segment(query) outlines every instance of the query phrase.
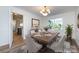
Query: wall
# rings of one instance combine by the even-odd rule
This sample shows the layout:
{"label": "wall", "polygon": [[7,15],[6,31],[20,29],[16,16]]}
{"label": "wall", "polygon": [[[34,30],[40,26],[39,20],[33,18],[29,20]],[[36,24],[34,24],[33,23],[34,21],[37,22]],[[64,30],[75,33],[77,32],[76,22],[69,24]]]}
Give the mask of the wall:
{"label": "wall", "polygon": [[65,28],[67,25],[68,24],[73,24],[73,30],[74,28],[73,34],[73,38],[76,38],[75,33],[75,23],[76,23],[75,19],[76,21],[75,16],[75,11],[71,11],[71,12],[64,13],[56,15],[54,15],[47,17],[43,17],[42,21],[40,22],[42,22],[41,26],[44,27],[48,25],[48,20],[50,19],[59,18],[63,18],[63,28],[64,26],[63,32],[65,32]]}
{"label": "wall", "polygon": [[9,43],[9,15],[8,10],[9,12],[9,7],[1,7],[0,5],[0,46],[5,45]]}
{"label": "wall", "polygon": [[[77,38],[75,39],[79,40],[79,35],[78,37],[79,33],[79,30],[76,26],[76,24],[77,20],[76,22],[76,17],[79,12],[79,8],[77,11],[74,11],[70,12],[57,15],[55,15],[47,17],[40,17],[37,15],[35,15],[27,11],[22,10],[14,7],[0,7],[0,46],[10,43],[9,44],[13,43],[12,42],[12,29],[13,31],[12,24],[12,16],[11,16],[13,11],[14,12],[24,15],[23,16],[23,27],[24,25],[23,34],[23,35],[24,40],[26,35],[27,35],[31,28],[31,20],[32,18],[36,18],[40,19],[40,24],[41,22],[40,26],[43,27],[47,25],[48,24],[48,20],[54,18],[61,18],[62,16],[64,25],[65,26],[68,24],[73,24],[74,28],[74,29],[73,34],[74,32],[73,37],[73,38]],[[77,42],[79,42],[78,40]],[[75,28],[76,27],[76,29]]]}
{"label": "wall", "polygon": [[[79,6],[78,9],[77,9],[73,11],[61,14],[57,15],[53,15],[48,17],[42,17],[41,24],[41,26],[42,28],[48,25],[48,21],[49,19],[60,18],[62,17],[63,19],[63,23],[64,27],[68,24],[73,24],[74,29],[73,32],[73,37],[76,41],[79,46],[79,28],[77,28],[77,17],[79,13]],[[64,31],[63,30],[63,32],[64,32]]]}
{"label": "wall", "polygon": [[12,36],[13,32],[12,19],[13,19],[12,16],[12,12],[18,13],[22,15],[23,15],[23,28],[24,26],[23,31],[23,38],[25,39],[26,34],[27,35],[31,28],[31,20],[32,18],[36,18],[40,19],[40,16],[39,18],[37,14],[37,16],[27,11],[22,10],[14,7],[0,7],[0,46],[7,44],[10,44],[10,48],[11,46],[12,41],[13,37],[13,34]]}
{"label": "wall", "polygon": [[77,17],[79,13],[79,7],[76,11],[76,29],[75,34],[76,32],[76,38],[77,40],[76,41],[79,46],[79,28],[77,26]]}
{"label": "wall", "polygon": [[[19,9],[14,7],[11,7],[10,10],[10,12],[13,12],[23,15],[23,38],[25,39],[27,34],[28,34],[31,28],[32,23],[31,22],[32,18],[36,18],[40,20],[40,18],[37,14],[37,17],[36,15],[24,10]],[[11,20],[12,20],[12,19],[11,18]],[[12,29],[11,28],[11,30],[12,30]]]}
{"label": "wall", "polygon": [[[24,26],[24,30],[23,30],[23,37],[25,39],[25,35],[27,35],[31,28],[31,20],[32,18],[37,18],[40,19],[40,25],[42,29],[44,27],[48,25],[48,21],[49,19],[54,19],[54,18],[63,18],[63,24],[65,29],[65,26],[67,26],[67,24],[73,24],[73,28],[74,30],[73,30],[73,38],[75,38],[79,46],[79,29],[77,28],[77,24],[76,23],[77,23],[77,16],[79,12],[79,8],[76,10],[75,11],[67,12],[66,13],[58,14],[58,15],[53,15],[48,17],[40,17],[37,15],[37,16],[31,13],[17,8],[18,8],[10,7],[10,12],[16,12],[16,13],[22,14],[24,16],[23,18],[24,18],[24,25],[23,26]],[[9,36],[7,36],[5,38],[7,37],[7,39],[8,39],[8,37],[9,37],[9,39],[11,39],[9,40],[10,43],[10,40],[12,39],[11,36],[12,33],[11,32],[9,33]],[[5,11],[6,14],[5,15],[8,15],[8,8],[7,7],[5,7],[6,8],[6,11],[5,10],[2,13]],[[3,19],[8,19],[8,16],[5,16],[5,18],[3,17]],[[4,42],[8,42],[8,40],[5,40],[5,39],[3,40]],[[3,35],[2,34],[0,36],[2,36],[3,39],[4,34]],[[9,26],[10,28],[9,28],[10,30],[9,31],[11,31],[10,27],[11,28],[10,25]],[[0,30],[1,32],[5,32]],[[8,25],[8,24],[7,25],[4,25],[8,27],[7,25]],[[62,31],[65,32],[65,30]],[[6,21],[8,23],[8,21]],[[3,23],[1,22],[1,23]],[[8,29],[7,30],[8,31]],[[2,15],[2,14],[1,14]],[[11,15],[10,15],[11,16]],[[5,20],[4,20],[5,21]],[[5,23],[6,24],[6,23]],[[9,23],[10,24],[10,23]]]}

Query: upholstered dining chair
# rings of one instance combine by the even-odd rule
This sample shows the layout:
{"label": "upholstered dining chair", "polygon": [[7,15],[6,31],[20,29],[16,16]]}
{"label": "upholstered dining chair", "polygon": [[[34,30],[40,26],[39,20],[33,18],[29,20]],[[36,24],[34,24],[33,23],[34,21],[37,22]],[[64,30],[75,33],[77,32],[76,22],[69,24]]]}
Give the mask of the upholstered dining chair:
{"label": "upholstered dining chair", "polygon": [[35,42],[33,38],[32,39],[30,34],[28,34],[27,36],[26,34],[26,39],[27,49],[28,53],[35,53],[39,51],[37,50],[39,50],[43,47],[41,45],[36,42]]}
{"label": "upholstered dining chair", "polygon": [[64,53],[70,53],[71,52],[70,43],[71,42],[64,41]]}
{"label": "upholstered dining chair", "polygon": [[49,47],[52,49],[56,52],[64,52],[64,44],[65,36],[63,34],[60,39],[59,37],[58,39],[59,40],[55,42]]}

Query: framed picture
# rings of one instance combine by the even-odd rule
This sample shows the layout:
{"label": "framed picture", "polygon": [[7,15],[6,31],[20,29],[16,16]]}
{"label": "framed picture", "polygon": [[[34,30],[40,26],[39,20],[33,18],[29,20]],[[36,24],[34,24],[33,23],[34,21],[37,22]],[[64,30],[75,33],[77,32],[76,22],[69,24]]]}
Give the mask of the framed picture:
{"label": "framed picture", "polygon": [[77,20],[77,26],[79,29],[79,15],[78,13]]}
{"label": "framed picture", "polygon": [[40,21],[41,20],[32,18],[32,28],[34,28],[39,27],[40,23]]}

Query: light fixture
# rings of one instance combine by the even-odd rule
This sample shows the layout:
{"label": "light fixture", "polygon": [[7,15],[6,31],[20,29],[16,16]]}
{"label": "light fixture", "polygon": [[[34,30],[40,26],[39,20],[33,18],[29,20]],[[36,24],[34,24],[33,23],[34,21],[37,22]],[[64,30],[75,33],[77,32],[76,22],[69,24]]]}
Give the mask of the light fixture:
{"label": "light fixture", "polygon": [[50,10],[46,7],[48,6],[44,6],[41,10],[40,13],[44,16],[48,16],[46,15],[50,14]]}
{"label": "light fixture", "polygon": [[23,23],[20,23],[21,28],[23,25]]}

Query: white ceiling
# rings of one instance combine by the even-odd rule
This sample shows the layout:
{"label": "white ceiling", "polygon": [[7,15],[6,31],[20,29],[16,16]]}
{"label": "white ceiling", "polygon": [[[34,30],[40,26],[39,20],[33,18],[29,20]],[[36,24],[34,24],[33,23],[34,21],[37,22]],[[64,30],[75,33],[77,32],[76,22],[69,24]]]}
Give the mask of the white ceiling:
{"label": "white ceiling", "polygon": [[[77,9],[77,6],[46,6],[50,9],[51,13],[47,16],[50,16],[63,13],[66,12],[73,11]],[[40,9],[41,11],[42,6],[15,6],[18,8],[23,9],[30,12],[40,16],[44,16],[40,14]]]}

